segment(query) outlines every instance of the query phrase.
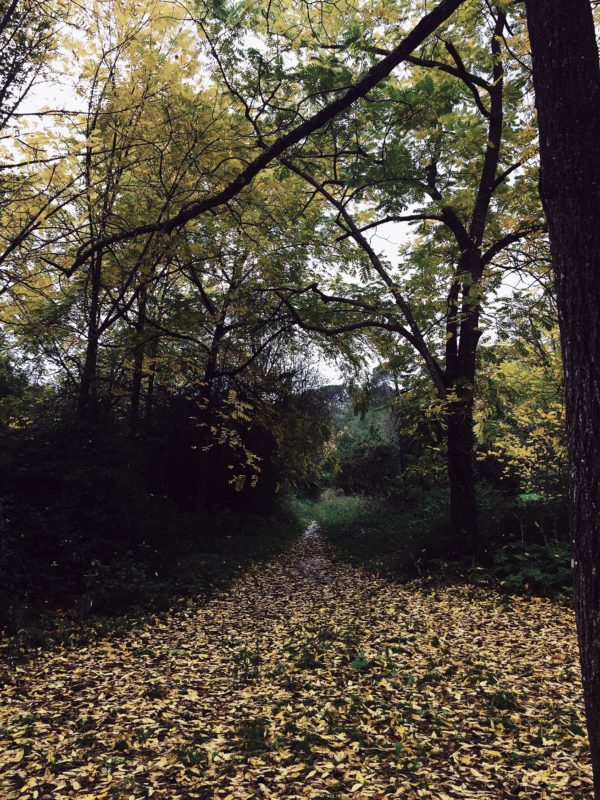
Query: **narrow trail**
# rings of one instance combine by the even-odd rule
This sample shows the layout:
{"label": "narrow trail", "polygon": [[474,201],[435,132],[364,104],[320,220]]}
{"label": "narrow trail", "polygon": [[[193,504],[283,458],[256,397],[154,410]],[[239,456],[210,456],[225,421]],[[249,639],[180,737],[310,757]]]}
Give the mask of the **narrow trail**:
{"label": "narrow trail", "polygon": [[155,800],[294,798],[329,800],[356,798],[508,799],[591,798],[591,781],[583,725],[574,623],[571,612],[547,600],[503,597],[490,591],[463,586],[427,590],[418,583],[399,585],[331,561],[313,528],[286,555],[266,565],[255,566],[205,606],[175,613],[116,639],[40,655],[20,667],[0,692],[0,798]]}

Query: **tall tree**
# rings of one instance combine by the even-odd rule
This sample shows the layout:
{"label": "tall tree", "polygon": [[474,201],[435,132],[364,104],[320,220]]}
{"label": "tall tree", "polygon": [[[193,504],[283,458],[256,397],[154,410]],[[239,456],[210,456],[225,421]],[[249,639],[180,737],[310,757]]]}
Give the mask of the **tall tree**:
{"label": "tall tree", "polygon": [[533,62],[533,76],[539,125],[541,170],[540,191],[548,221],[563,349],[570,472],[571,527],[575,573],[576,606],[587,720],[594,772],[595,797],[600,798],[600,230],[598,224],[600,197],[600,66],[593,15],[589,0],[527,0],[526,6]]}
{"label": "tall tree", "polygon": [[73,182],[64,167],[66,149],[60,139],[51,135],[45,129],[50,121],[56,124],[58,117],[49,111],[34,112],[36,103],[25,105],[33,90],[47,77],[53,60],[57,55],[59,38],[68,5],[61,0],[15,0],[0,4],[0,298],[10,294],[15,285],[24,284],[31,290],[39,282],[37,271],[30,268],[30,260],[40,248],[46,248],[55,235],[53,224],[72,195]]}
{"label": "tall tree", "polygon": [[[330,278],[317,267],[311,279],[328,286],[325,293],[312,292],[333,310],[347,309],[355,318],[361,307],[373,328],[385,327],[410,343],[424,362],[444,408],[452,529],[468,548],[478,546],[474,459],[473,411],[478,343],[483,329],[486,297],[499,281],[498,262],[512,246],[538,234],[543,227],[537,194],[530,190],[535,129],[521,95],[526,76],[512,52],[515,25],[511,34],[501,6],[468,2],[459,21],[439,28],[437,38],[409,57],[406,71],[381,83],[369,96],[369,103],[332,122],[324,132],[280,158],[287,168],[304,177],[311,189],[329,202],[345,239],[354,240],[366,264],[361,280],[341,281],[339,271]],[[354,62],[366,53],[385,52],[376,39],[387,20],[376,18],[372,28],[348,46],[349,30],[356,30],[359,21],[346,22],[337,37],[317,36],[312,70],[306,70],[308,86],[316,96],[329,85],[347,81]],[[266,66],[236,95],[246,106],[246,115],[256,123],[269,116]],[[404,233],[409,243],[397,261],[382,251],[372,234],[391,222],[418,224],[415,234]],[[310,324],[312,329],[335,334],[340,328]],[[329,54],[333,48],[338,55],[333,63]]]}
{"label": "tall tree", "polygon": [[[221,140],[214,140],[219,118],[223,113],[216,90],[190,89],[190,84],[199,82],[199,41],[189,21],[159,0],[152,0],[141,11],[134,3],[109,0],[83,8],[80,14],[80,69],[78,93],[86,108],[70,134],[78,146],[78,166],[81,170],[81,197],[72,206],[74,221],[71,232],[66,230],[62,244],[66,251],[65,241],[95,245],[126,220],[161,220],[173,204],[182,205],[193,192],[222,177],[215,166],[226,161]],[[134,313],[133,382],[131,393],[131,428],[139,425],[139,404],[146,338],[148,293],[170,244],[153,232],[139,242],[125,242],[118,247],[94,247],[86,264],[72,282],[82,301],[86,341],[80,371],[78,407],[82,419],[93,419],[98,405],[98,363],[105,341],[118,321]]]}
{"label": "tall tree", "polygon": [[11,0],[0,5],[0,41],[2,45],[2,58],[0,62],[0,129],[4,129],[13,122],[20,105],[42,74],[48,53],[54,46],[54,23],[59,9],[54,0]]}
{"label": "tall tree", "polygon": [[267,142],[257,142],[252,126],[248,126],[247,146],[257,154],[249,160],[247,154],[242,163],[247,164],[219,190],[210,192],[204,196],[184,204],[178,212],[164,219],[115,232],[96,242],[82,246],[70,270],[71,274],[89,259],[91,252],[134,237],[157,232],[171,233],[188,222],[225,205],[240,194],[256,177],[289,148],[303,141],[348,109],[356,102],[364,97],[396,68],[463,4],[464,0],[442,0],[432,10],[428,11],[387,55],[371,67],[349,86],[335,90],[337,97],[306,118],[297,107],[291,121],[285,113]]}

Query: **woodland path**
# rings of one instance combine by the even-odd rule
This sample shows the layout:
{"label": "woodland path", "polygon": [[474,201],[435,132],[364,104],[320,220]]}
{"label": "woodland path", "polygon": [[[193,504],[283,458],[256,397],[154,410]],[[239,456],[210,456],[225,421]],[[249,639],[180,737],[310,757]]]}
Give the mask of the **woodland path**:
{"label": "woodland path", "polygon": [[464,586],[429,589],[417,583],[399,585],[331,561],[311,528],[289,553],[265,565],[256,565],[207,604],[174,613],[117,638],[37,656],[19,669],[0,691],[0,798],[186,800],[271,798],[329,800],[372,798],[492,799],[591,798],[591,779],[582,727],[581,695],[572,612],[547,600],[504,597],[488,590]]}

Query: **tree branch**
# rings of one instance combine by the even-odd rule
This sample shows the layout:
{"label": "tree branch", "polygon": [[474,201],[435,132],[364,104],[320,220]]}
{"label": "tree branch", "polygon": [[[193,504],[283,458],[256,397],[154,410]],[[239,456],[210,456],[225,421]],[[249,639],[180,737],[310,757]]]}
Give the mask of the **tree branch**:
{"label": "tree branch", "polygon": [[280,158],[280,161],[292,171],[311,185],[336,208],[348,227],[353,238],[366,254],[375,270],[389,290],[408,324],[409,330],[404,329],[396,331],[404,336],[422,356],[429,371],[436,388],[441,391],[444,384],[443,372],[428,347],[418,325],[406,300],[393,280],[388,273],[379,257],[368,241],[363,235],[342,202],[329,193],[318,181],[300,169],[288,159]]}
{"label": "tree branch", "polygon": [[461,6],[464,0],[442,0],[431,12],[425,15],[415,27],[394,50],[374,66],[354,85],[349,88],[343,95],[327,105],[314,115],[279,138],[254,159],[222,190],[204,199],[184,207],[174,216],[164,221],[146,224],[107,237],[79,251],[68,274],[71,274],[88,259],[95,250],[138,236],[156,232],[170,234],[177,228],[209,211],[225,204],[238,195],[261,171],[293,145],[297,144],[321,128],[364,96],[406,59],[423,41],[441,25]]}
{"label": "tree branch", "polygon": [[[387,223],[394,222],[405,222],[424,221],[428,220],[444,222],[444,217],[440,215],[428,214],[416,214],[412,215],[402,215],[398,216],[392,215],[370,223],[357,229],[362,233]],[[353,235],[349,231],[337,237],[335,241],[340,242]]]}
{"label": "tree branch", "polygon": [[547,231],[547,226],[540,223],[527,228],[511,232],[495,242],[486,252],[482,254],[481,260],[482,264],[487,265],[501,252],[512,244],[532,234]]}

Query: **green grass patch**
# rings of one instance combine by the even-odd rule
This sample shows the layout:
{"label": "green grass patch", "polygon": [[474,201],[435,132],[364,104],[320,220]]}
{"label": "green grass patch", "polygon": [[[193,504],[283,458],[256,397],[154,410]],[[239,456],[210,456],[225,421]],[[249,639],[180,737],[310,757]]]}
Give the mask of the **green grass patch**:
{"label": "green grass patch", "polygon": [[568,543],[565,537],[557,539],[556,520],[565,528],[561,518],[562,506],[557,498],[519,496],[510,498],[483,485],[479,492],[480,540],[475,551],[450,533],[447,493],[443,491],[431,492],[414,502],[396,503],[383,497],[345,494],[328,489],[316,500],[296,501],[296,514],[305,524],[315,521],[336,558],[386,574],[402,577],[457,577],[494,585],[507,592],[527,592],[554,597],[571,597],[571,570]]}

